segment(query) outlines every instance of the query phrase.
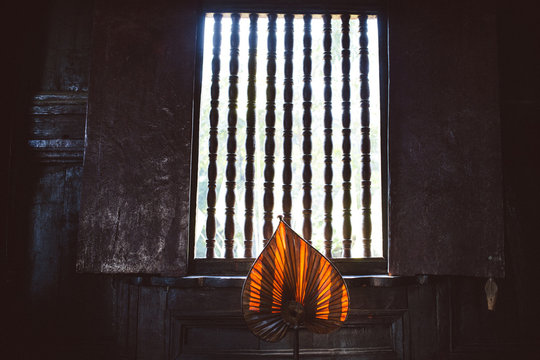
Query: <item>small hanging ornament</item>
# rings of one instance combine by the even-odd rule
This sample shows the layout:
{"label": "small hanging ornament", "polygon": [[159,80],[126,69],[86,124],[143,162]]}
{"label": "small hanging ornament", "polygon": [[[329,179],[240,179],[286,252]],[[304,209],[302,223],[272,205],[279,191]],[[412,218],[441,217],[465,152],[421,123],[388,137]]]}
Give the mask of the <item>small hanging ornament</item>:
{"label": "small hanging ornament", "polygon": [[487,301],[488,310],[493,311],[494,311],[496,303],[497,297],[498,287],[494,279],[493,278],[489,278],[486,283],[485,286],[485,290]]}

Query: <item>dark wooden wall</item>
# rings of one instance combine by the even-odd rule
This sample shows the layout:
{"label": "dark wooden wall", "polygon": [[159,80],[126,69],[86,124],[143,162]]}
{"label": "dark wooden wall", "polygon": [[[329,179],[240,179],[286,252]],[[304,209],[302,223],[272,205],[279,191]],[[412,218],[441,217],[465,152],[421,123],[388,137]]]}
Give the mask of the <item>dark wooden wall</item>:
{"label": "dark wooden wall", "polygon": [[[36,6],[13,5],[13,19],[4,25],[9,52],[4,55],[10,61],[3,67],[11,92],[3,109],[7,120],[2,123],[2,182],[1,297],[8,300],[3,309],[0,351],[12,355],[4,358],[69,358],[84,359],[113,358],[135,359],[192,358],[252,358],[259,353],[282,358],[290,347],[289,339],[277,344],[262,343],[249,333],[239,313],[241,279],[178,279],[87,275],[75,273],[75,257],[89,65],[92,2],[57,0]],[[498,10],[499,51],[505,210],[505,235],[507,278],[499,283],[499,298],[495,312],[487,312],[483,290],[484,279],[454,277],[350,280],[352,313],[347,327],[329,336],[301,334],[302,358],[379,359],[462,359],[505,358],[536,359],[540,313],[535,294],[540,292],[536,266],[540,247],[536,225],[538,221],[540,145],[536,137],[540,130],[540,64],[540,24],[535,17],[532,2],[519,0],[494,4]]]}

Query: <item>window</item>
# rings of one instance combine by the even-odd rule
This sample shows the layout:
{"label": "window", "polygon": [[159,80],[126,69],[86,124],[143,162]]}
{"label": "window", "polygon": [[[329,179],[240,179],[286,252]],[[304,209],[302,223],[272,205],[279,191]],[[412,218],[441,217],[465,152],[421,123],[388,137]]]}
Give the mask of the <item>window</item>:
{"label": "window", "polygon": [[[504,277],[504,237],[500,156],[500,123],[497,99],[497,68],[495,15],[481,6],[465,10],[454,3],[362,1],[325,0],[317,3],[321,14],[331,5],[337,14],[365,10],[378,16],[379,29],[381,104],[388,104],[388,140],[389,198],[388,264],[381,258],[334,259],[343,274],[352,273],[407,275],[426,274]],[[246,273],[254,259],[194,258],[195,215],[193,211],[197,189],[198,152],[192,132],[198,130],[200,90],[200,74],[194,61],[204,49],[199,31],[198,2],[143,2],[136,7],[123,2],[97,2],[93,29],[92,62],[90,75],[78,239],[77,268],[80,272],[166,275]],[[244,0],[235,0],[236,6],[233,10],[229,2],[209,0],[203,3],[218,12],[246,12]],[[285,1],[257,2],[258,11],[273,11]],[[265,55],[258,55],[258,74],[265,71]],[[387,40],[385,15],[391,19]],[[381,119],[387,119],[386,107],[381,105]],[[276,198],[273,220],[282,201]],[[223,68],[227,66],[227,54],[221,53]],[[342,201],[334,193],[334,209]],[[282,175],[276,174],[276,192]],[[297,28],[295,38],[301,37],[302,30]],[[227,94],[229,86],[222,86],[222,93]],[[391,55],[386,63],[386,46]],[[313,202],[313,209],[325,205]],[[387,133],[382,120],[381,134]],[[457,18],[461,31],[455,31]],[[264,28],[262,16],[258,28]],[[356,41],[351,32],[351,46]],[[381,158],[386,158],[382,144]],[[334,101],[332,109],[340,108]]]}
{"label": "window", "polygon": [[[366,264],[375,259],[385,261],[386,254],[385,167],[385,144],[384,100],[380,66],[384,55],[379,52],[380,16],[369,13],[335,14],[207,13],[205,19],[201,92],[198,135],[198,188],[195,213],[194,248],[195,263],[200,259],[251,259],[257,256],[274,231],[279,214],[322,253],[343,263],[357,259]],[[207,262],[195,271],[206,272]],[[368,272],[376,272],[372,265]]]}

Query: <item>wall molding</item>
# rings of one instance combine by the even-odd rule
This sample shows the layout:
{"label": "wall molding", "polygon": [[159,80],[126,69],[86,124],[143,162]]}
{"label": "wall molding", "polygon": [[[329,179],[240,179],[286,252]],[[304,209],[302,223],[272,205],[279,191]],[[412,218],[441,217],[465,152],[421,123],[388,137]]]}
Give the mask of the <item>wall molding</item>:
{"label": "wall molding", "polygon": [[29,116],[31,121],[30,125],[29,138],[27,144],[36,161],[43,163],[55,163],[82,164],[84,152],[84,131],[88,96],[86,92],[45,92],[36,94],[33,98]]}
{"label": "wall molding", "polygon": [[84,151],[84,140],[55,139],[49,140],[29,140],[28,145],[35,153],[39,162],[48,163],[82,163]]}

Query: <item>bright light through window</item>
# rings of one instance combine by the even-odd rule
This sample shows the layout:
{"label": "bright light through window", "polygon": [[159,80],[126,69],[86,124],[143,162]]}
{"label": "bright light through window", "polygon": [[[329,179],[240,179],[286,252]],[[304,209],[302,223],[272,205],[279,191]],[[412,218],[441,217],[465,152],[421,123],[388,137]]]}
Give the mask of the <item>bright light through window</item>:
{"label": "bright light through window", "polygon": [[[312,106],[311,110],[312,116],[312,244],[321,251],[324,240],[324,173],[323,76],[323,18],[315,15],[311,21],[312,51]],[[379,83],[379,51],[377,17],[371,14],[368,19],[369,53],[371,191],[372,257],[382,257],[383,246],[381,186],[381,145]],[[361,160],[359,38],[359,18],[351,15],[350,26],[351,148],[352,176],[351,180],[352,210],[352,257],[363,257],[362,232],[362,189]],[[333,244],[332,253],[334,257],[342,257],[343,198],[342,105],[341,21],[338,15],[332,17],[332,45],[333,183],[333,208],[332,212]],[[195,238],[195,257],[204,259],[206,251],[206,233],[209,149],[209,117],[211,97],[210,93],[214,19],[209,13],[205,21],[204,49],[199,130],[199,154],[198,189]],[[265,127],[267,71],[266,67],[267,53],[268,19],[266,14],[260,14],[258,21],[256,96],[255,202],[253,220],[253,255],[257,256],[263,245],[263,206],[265,154]],[[239,78],[236,167],[235,237],[234,248],[235,257],[244,257],[244,194],[246,155],[246,110],[247,102],[249,18],[246,14],[240,18]],[[294,20],[293,91],[293,102],[292,197],[293,201],[291,227],[302,235],[303,218],[302,189],[303,153],[302,147],[303,85],[303,35],[304,23],[301,15],[297,15]],[[216,182],[216,230],[215,257],[224,257],[224,237],[226,180],[225,175],[226,157],[231,19],[230,14],[223,14],[222,27],[217,167],[218,171]],[[277,16],[277,26],[276,123],[275,127],[274,226],[278,223],[276,216],[282,213],[283,124],[284,42],[284,16]]]}

